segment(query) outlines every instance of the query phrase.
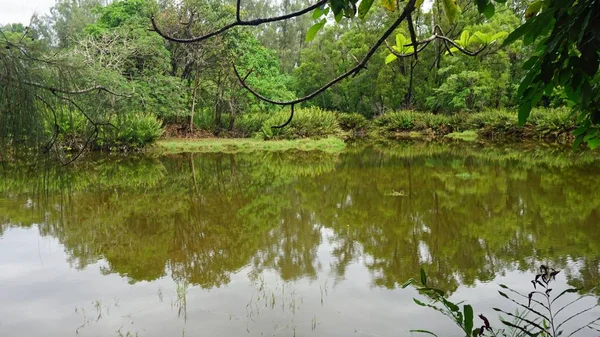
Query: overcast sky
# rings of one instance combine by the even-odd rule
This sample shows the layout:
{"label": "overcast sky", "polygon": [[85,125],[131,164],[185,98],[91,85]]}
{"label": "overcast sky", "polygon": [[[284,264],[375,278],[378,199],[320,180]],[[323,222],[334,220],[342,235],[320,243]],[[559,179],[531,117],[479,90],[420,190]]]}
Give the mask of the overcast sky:
{"label": "overcast sky", "polygon": [[11,23],[22,23],[26,25],[29,23],[31,17],[34,13],[38,13],[39,15],[43,15],[49,12],[50,7],[55,4],[55,0],[0,0],[0,25]]}
{"label": "overcast sky", "polygon": [[[30,19],[33,14],[36,13],[41,16],[48,13],[51,6],[55,5],[55,0],[0,0],[0,25],[11,23],[22,23],[26,25],[29,24]],[[431,6],[432,0],[425,0],[425,8],[429,9]]]}

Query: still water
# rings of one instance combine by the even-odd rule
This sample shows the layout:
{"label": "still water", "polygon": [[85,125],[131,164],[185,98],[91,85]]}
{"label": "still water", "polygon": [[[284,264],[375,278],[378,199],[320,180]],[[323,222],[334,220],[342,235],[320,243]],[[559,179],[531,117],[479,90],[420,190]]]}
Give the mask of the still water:
{"label": "still water", "polygon": [[[461,335],[448,319],[413,302],[418,292],[400,286],[424,268],[431,284],[448,292],[454,301],[465,300],[475,308],[475,314],[497,317],[492,307],[515,308],[496,293],[502,283],[527,293],[532,289],[530,281],[541,262],[561,270],[556,288],[581,287],[588,291],[600,282],[600,176],[598,170],[600,156],[550,148],[511,149],[470,146],[397,144],[393,146],[355,148],[336,154],[317,152],[180,154],[170,156],[102,157],[80,161],[68,168],[49,165],[21,166],[9,164],[0,165],[0,336],[389,336],[411,336],[409,330],[426,328],[448,337]],[[598,301],[594,295],[577,303],[579,310]],[[600,315],[592,310],[576,324]],[[588,328],[578,336],[600,336]]]}

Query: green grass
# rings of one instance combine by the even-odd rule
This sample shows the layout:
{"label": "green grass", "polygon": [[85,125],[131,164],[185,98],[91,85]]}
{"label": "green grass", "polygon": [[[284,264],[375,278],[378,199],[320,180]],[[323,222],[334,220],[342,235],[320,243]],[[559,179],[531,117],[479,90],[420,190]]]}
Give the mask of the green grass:
{"label": "green grass", "polygon": [[459,132],[453,132],[449,134],[448,134],[444,137],[456,140],[470,141],[474,141],[477,139],[478,135],[476,131],[470,130],[465,130],[467,131]]}
{"label": "green grass", "polygon": [[331,153],[339,152],[343,150],[345,146],[344,141],[338,138],[331,137],[319,139],[273,140],[264,140],[245,138],[220,138],[198,139],[191,140],[185,139],[169,139],[159,140],[153,150],[160,153],[169,153],[167,154],[190,152],[242,152],[265,151],[281,151],[292,150],[311,151],[316,150]]}

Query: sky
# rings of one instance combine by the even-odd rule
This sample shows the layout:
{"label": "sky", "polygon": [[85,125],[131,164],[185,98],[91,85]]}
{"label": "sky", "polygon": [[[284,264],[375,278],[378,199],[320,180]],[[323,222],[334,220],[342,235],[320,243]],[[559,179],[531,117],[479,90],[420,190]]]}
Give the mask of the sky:
{"label": "sky", "polygon": [[48,13],[50,8],[55,4],[55,0],[0,0],[0,25],[11,23],[22,23],[26,25],[29,24],[30,18],[34,13],[38,13],[40,16]]}
{"label": "sky", "polygon": [[[54,5],[56,0],[0,0],[0,25],[11,23],[22,23],[28,26],[31,16],[36,13],[41,16],[48,13],[50,8]],[[431,6],[432,0],[427,0],[425,3],[425,8],[429,9]]]}

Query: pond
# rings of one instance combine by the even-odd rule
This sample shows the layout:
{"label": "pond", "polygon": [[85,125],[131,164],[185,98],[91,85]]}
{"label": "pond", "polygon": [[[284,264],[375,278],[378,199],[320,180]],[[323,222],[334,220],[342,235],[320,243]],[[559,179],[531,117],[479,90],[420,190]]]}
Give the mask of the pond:
{"label": "pond", "polygon": [[[471,145],[397,143],[392,145],[351,147],[343,153],[293,152],[218,153],[114,157],[104,156],[79,161],[70,166],[1,164],[0,169],[0,336],[410,336],[410,329],[428,329],[448,337],[461,335],[452,322],[430,309],[419,307],[412,299],[420,295],[411,287],[402,290],[403,283],[425,269],[430,284],[446,291],[454,301],[467,301],[479,313],[495,319],[494,307],[515,308],[497,292],[501,283],[527,293],[533,288],[530,282],[541,263],[560,269],[556,289],[572,286],[588,291],[600,282],[600,192],[599,155],[536,147],[496,148]],[[594,296],[578,301],[573,310],[598,302]],[[600,315],[592,309],[571,326]],[[592,329],[582,331],[581,336],[599,336]]]}

